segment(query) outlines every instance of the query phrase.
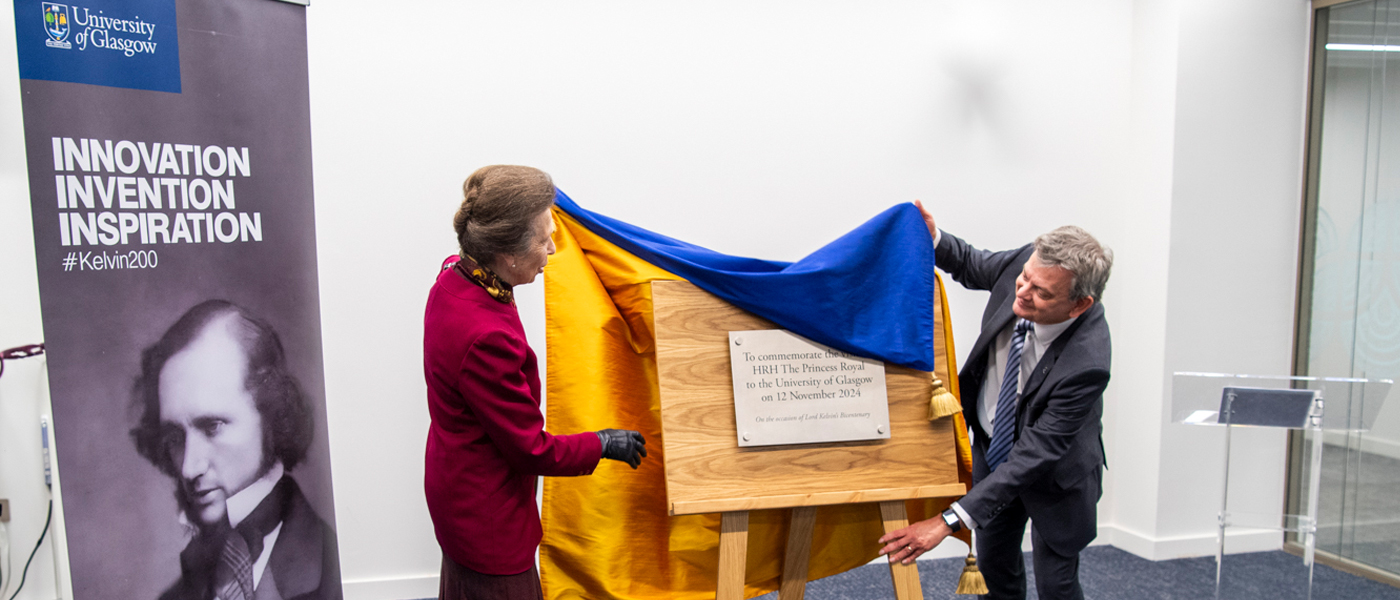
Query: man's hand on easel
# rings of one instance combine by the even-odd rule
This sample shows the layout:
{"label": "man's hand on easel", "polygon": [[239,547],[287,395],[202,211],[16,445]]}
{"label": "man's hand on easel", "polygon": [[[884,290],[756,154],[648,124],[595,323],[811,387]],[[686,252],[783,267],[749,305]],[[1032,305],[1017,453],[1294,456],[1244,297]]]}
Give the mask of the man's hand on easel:
{"label": "man's hand on easel", "polygon": [[880,538],[879,542],[886,545],[880,550],[880,555],[888,555],[890,562],[900,562],[910,565],[917,557],[941,544],[943,540],[953,533],[943,519],[935,517],[914,523],[904,528],[891,532]]}

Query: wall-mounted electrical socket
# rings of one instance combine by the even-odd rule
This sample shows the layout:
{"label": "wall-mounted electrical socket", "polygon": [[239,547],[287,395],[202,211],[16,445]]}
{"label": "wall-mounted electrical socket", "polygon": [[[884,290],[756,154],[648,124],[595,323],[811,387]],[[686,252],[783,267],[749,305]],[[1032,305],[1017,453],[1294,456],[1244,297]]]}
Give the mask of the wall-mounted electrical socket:
{"label": "wall-mounted electrical socket", "polygon": [[0,499],[0,522],[10,522],[10,508],[8,499]]}

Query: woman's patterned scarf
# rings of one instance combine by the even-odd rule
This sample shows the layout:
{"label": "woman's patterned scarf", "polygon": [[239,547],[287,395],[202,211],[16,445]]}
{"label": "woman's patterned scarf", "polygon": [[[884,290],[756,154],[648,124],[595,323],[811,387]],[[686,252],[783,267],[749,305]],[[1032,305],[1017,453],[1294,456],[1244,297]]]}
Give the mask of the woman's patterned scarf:
{"label": "woman's patterned scarf", "polygon": [[514,305],[512,286],[502,280],[492,271],[468,255],[462,254],[460,260],[455,262],[452,267],[461,275],[468,280],[480,286],[495,299],[503,303]]}

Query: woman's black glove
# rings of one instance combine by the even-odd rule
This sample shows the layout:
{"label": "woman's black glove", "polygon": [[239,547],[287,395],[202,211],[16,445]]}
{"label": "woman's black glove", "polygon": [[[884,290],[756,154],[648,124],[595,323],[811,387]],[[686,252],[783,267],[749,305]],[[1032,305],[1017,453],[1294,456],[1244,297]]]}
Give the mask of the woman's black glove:
{"label": "woman's black glove", "polygon": [[646,457],[645,440],[638,431],[613,429],[605,429],[597,432],[602,444],[602,457],[627,463],[634,469],[638,468],[642,457]]}

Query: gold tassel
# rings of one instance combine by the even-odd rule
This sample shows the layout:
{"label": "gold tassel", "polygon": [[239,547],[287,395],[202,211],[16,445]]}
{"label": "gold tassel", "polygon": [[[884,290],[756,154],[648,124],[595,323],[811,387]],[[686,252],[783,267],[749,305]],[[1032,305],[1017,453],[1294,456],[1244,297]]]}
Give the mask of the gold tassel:
{"label": "gold tassel", "polygon": [[981,573],[976,563],[976,558],[970,550],[965,562],[965,566],[959,580],[955,594],[960,595],[976,595],[989,593],[984,577]]}
{"label": "gold tassel", "polygon": [[933,387],[928,410],[928,420],[932,421],[961,412],[962,408],[959,402],[944,386],[941,380],[935,377],[932,381]]}

